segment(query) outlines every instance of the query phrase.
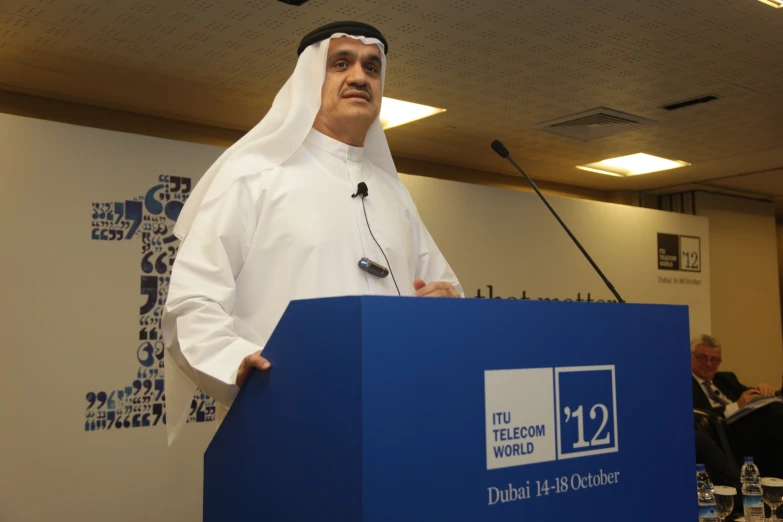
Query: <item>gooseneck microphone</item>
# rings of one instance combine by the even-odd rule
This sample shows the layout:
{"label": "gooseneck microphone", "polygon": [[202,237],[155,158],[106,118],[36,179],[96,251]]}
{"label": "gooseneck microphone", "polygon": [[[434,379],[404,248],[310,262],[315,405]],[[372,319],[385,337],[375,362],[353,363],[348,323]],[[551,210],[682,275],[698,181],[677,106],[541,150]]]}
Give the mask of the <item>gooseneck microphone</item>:
{"label": "gooseneck microphone", "polygon": [[612,293],[621,304],[625,302],[620,296],[613,286],[603,273],[562,220],[532,180],[511,157],[506,147],[498,140],[494,140],[491,144],[491,148],[504,159],[508,159],[511,163],[525,178],[548,208],[573,241],[584,255]]}
{"label": "gooseneck microphone", "polygon": [[359,268],[377,277],[383,278],[390,273],[396,289],[399,295],[401,295],[400,291],[395,279],[392,268],[384,251],[372,232],[367,215],[366,207],[364,202],[364,198],[369,196],[368,188],[365,182],[358,183],[356,193],[351,195],[352,199],[360,195],[368,229],[373,239],[383,255],[387,265],[389,266],[388,270],[376,263],[366,258],[362,258],[358,263]]}

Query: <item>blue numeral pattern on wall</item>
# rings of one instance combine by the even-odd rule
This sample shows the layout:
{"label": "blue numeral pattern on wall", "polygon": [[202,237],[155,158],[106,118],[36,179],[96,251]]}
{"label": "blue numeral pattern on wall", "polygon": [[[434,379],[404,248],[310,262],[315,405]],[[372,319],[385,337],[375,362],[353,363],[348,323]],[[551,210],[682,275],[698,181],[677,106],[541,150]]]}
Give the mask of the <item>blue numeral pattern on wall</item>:
{"label": "blue numeral pattern on wall", "polygon": [[[140,310],[138,339],[133,341],[138,367],[135,378],[130,385],[112,391],[88,392],[86,396],[85,431],[92,431],[152,426],[166,422],[163,359],[164,346],[161,337],[161,318],[173,264],[178,250],[179,242],[173,232],[173,227],[191,190],[191,179],[161,175],[157,183],[143,196],[124,201],[92,204],[92,239],[100,241],[123,241],[141,237],[141,258],[140,293],[147,298]],[[215,419],[215,401],[199,391],[192,403],[188,422],[209,422]]]}

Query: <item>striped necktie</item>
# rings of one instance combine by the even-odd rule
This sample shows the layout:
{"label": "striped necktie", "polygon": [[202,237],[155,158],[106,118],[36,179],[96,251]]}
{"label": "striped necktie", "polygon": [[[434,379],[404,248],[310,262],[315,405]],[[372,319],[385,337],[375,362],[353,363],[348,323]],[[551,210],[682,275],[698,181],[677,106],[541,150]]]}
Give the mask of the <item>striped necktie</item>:
{"label": "striped necktie", "polygon": [[723,406],[727,406],[728,402],[714,385],[709,381],[704,380],[704,384],[708,395],[710,399],[714,402],[718,403]]}

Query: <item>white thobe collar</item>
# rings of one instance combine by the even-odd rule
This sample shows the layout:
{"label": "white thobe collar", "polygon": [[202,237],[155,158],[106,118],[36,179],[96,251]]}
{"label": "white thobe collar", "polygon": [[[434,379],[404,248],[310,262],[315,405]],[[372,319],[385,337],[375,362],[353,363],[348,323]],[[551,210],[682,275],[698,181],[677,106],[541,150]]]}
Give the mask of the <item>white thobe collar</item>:
{"label": "white thobe collar", "polygon": [[363,161],[365,156],[365,148],[352,146],[346,144],[332,138],[312,128],[304,142],[344,161],[349,161],[359,163]]}

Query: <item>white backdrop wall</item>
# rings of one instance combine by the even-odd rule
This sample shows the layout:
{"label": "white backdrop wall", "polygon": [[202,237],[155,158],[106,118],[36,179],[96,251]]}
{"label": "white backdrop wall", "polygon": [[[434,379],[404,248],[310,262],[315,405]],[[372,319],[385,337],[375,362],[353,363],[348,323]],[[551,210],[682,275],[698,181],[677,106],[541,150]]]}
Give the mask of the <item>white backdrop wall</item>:
{"label": "white backdrop wall", "polygon": [[[201,520],[202,454],[214,430],[209,399],[200,398],[194,405],[193,421],[174,448],[166,448],[160,397],[159,345],[152,336],[176,243],[166,243],[171,223],[165,209],[175,209],[190,177],[192,185],[221,152],[219,148],[0,115],[0,202],[5,299],[2,305],[3,357],[0,400],[6,416],[0,427],[3,464],[0,468],[0,519],[6,522],[64,520]],[[466,294],[499,297],[611,300],[610,293],[534,194],[403,175],[426,224],[462,281]],[[609,204],[552,197],[552,203],[628,302],[689,304],[693,331],[710,330],[709,245],[706,219]],[[684,236],[699,238],[698,271],[658,270],[658,233],[669,234],[668,241]],[[126,236],[138,224],[131,240]]]}
{"label": "white backdrop wall", "polygon": [[[403,180],[418,204],[421,216],[452,265],[466,290],[466,296],[488,296],[490,284],[494,297],[577,299],[598,301],[614,299],[613,295],[537,196],[533,194],[414,176],[402,175]],[[704,218],[640,208],[578,199],[547,197],[551,204],[624,299],[630,303],[662,303],[690,305],[691,329],[708,332],[710,326],[709,258],[708,223]],[[699,271],[658,270],[658,233],[686,236],[699,239],[700,259],[694,262]]]}
{"label": "white backdrop wall", "polygon": [[708,217],[712,251],[711,312],[713,328],[712,333],[723,343],[723,361],[721,369],[735,372],[743,383],[750,386],[766,382],[779,390],[783,371],[783,338],[781,334],[781,313],[778,256],[774,203],[712,193],[698,192],[696,196],[696,213]]}

